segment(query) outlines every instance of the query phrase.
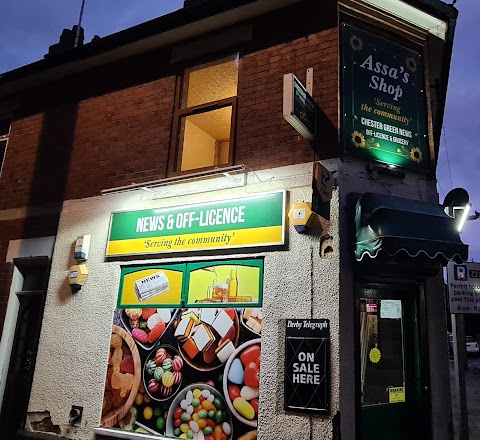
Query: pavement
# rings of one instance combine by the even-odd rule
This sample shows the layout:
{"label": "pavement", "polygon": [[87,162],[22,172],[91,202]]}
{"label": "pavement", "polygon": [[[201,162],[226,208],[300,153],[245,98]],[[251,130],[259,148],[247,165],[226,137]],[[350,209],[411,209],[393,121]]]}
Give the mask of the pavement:
{"label": "pavement", "polygon": [[[465,377],[467,397],[468,422],[469,426],[469,440],[480,440],[480,356],[472,357],[468,356],[468,367],[465,373]],[[454,439],[458,440],[459,424],[460,416],[455,393],[455,387],[454,364],[453,360],[450,360],[450,378],[452,401],[452,405],[454,429],[455,434]]]}

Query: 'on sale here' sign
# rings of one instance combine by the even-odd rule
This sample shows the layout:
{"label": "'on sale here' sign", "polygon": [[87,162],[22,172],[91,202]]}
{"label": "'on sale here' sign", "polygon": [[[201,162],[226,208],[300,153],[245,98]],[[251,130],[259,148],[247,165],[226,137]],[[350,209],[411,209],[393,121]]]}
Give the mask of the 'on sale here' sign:
{"label": "'on sale here' sign", "polygon": [[285,352],[285,409],[289,410],[328,413],[330,405],[330,383],[329,350],[330,337],[329,320],[325,319],[287,319],[285,325],[286,329]]}

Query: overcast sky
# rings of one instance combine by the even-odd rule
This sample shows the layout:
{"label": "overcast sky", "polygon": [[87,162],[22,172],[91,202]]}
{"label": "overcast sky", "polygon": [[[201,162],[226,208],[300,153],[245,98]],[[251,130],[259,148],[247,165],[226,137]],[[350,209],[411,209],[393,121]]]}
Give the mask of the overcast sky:
{"label": "overcast sky", "polygon": [[[480,14],[480,0],[458,0],[455,5],[459,10],[459,18],[457,23],[446,108],[438,168],[440,202],[452,188],[463,187],[469,192],[473,209],[480,211],[479,167],[480,163],[480,119],[479,115],[480,97],[480,46],[477,33]],[[57,43],[63,28],[70,28],[78,22],[81,4],[81,0],[1,0],[2,4],[0,19],[0,72],[5,72],[41,59],[50,45]],[[105,36],[176,10],[182,7],[184,0],[143,0],[136,2],[129,0],[86,0],[82,24],[85,30],[85,42],[89,42],[94,35]],[[470,246],[470,258],[480,262],[480,220],[467,222],[461,239]]]}

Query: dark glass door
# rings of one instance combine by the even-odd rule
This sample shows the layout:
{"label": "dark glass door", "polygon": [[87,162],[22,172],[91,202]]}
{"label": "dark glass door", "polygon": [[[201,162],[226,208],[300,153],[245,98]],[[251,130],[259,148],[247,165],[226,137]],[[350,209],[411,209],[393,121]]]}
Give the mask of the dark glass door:
{"label": "dark glass door", "polygon": [[0,414],[0,434],[13,439],[16,431],[24,428],[31,391],[41,329],[46,295],[46,289],[49,271],[49,259],[45,257],[15,258],[14,263],[21,273],[23,277],[22,291],[16,293],[19,301],[19,306],[6,383]]}
{"label": "dark glass door", "polygon": [[360,380],[361,392],[361,438],[371,440],[382,439],[397,440],[425,440],[428,432],[423,393],[419,343],[418,308],[418,293],[413,289],[378,288],[362,287],[360,294],[360,354],[361,376]]}

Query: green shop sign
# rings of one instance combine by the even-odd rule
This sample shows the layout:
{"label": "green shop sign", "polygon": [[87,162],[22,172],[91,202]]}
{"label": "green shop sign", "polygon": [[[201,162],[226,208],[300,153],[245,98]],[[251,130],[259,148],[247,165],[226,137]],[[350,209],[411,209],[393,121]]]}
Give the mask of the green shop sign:
{"label": "green shop sign", "polygon": [[128,211],[112,213],[106,253],[106,257],[194,251],[280,245],[284,244],[285,190],[280,192],[264,193],[249,197],[236,199],[135,211]]}
{"label": "green shop sign", "polygon": [[369,160],[374,160],[407,168],[415,171],[426,172],[428,165],[428,142],[426,128],[426,108],[422,60],[418,53],[397,44],[343,23],[342,27],[343,133],[345,153]]}

